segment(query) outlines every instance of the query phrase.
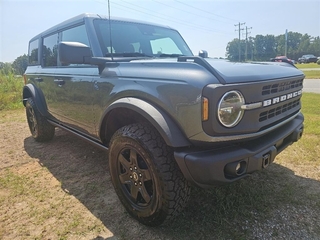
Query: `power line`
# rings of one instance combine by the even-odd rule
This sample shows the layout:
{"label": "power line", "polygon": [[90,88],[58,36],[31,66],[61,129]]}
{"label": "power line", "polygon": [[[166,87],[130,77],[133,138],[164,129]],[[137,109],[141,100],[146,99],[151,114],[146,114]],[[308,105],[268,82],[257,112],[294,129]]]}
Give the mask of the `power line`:
{"label": "power line", "polygon": [[234,31],[238,31],[239,32],[239,63],[241,60],[241,42],[240,38],[241,34],[241,31],[245,29],[240,27],[245,24],[245,22],[243,23],[238,22],[240,23],[233,25],[236,27],[238,26],[238,30],[237,29]]}
{"label": "power line", "polygon": [[[121,10],[121,7],[127,10],[129,9],[129,10],[142,13],[146,15],[147,15],[164,20],[174,22],[194,29],[201,30],[214,33],[224,34],[228,34],[230,33],[218,31],[214,29],[209,29],[204,27],[200,25],[198,25],[186,23],[186,21],[177,19],[176,18],[172,18],[168,16],[166,17],[157,16],[153,14],[149,13],[150,12],[151,10],[144,8],[141,7],[131,3],[128,4],[130,4],[139,8],[139,9],[138,9],[126,6],[118,3],[112,2],[113,5],[117,5]],[[147,12],[140,10],[141,9],[145,9],[149,12]],[[129,2],[123,1],[124,2],[128,3]],[[171,18],[172,19],[169,19],[167,18]]]}
{"label": "power line", "polygon": [[[152,1],[165,6],[175,9],[179,11],[194,15],[195,16],[200,17],[206,19],[208,19],[212,21],[216,21],[226,23],[228,23],[220,20],[219,20],[208,17],[194,13],[194,12],[187,11],[183,9],[175,7],[171,5],[161,2],[154,0],[152,0]],[[184,4],[183,2],[182,4]]]}
{"label": "power line", "polygon": [[178,0],[173,0],[181,4],[185,5],[194,9],[196,9],[203,12],[216,16],[222,18],[232,21],[237,21],[237,20],[222,16],[208,11],[204,10],[200,8],[195,7],[184,2],[182,2]]}
{"label": "power line", "polygon": [[[174,20],[176,23],[178,20],[178,23],[187,25],[188,26],[196,27],[197,28],[201,28],[205,29],[209,31],[213,31],[217,33],[221,33],[216,29],[209,29],[203,28],[203,26],[195,24],[189,25],[191,24],[186,24],[185,20],[177,19],[178,18],[173,18],[170,16],[165,14],[161,14],[161,16],[165,16],[168,17],[163,19],[169,20],[167,19],[168,18],[170,18]],[[147,10],[148,12],[152,12],[152,10],[139,6],[130,2],[129,2],[122,0],[121,1],[123,2],[139,8]],[[154,15],[153,15],[155,17],[159,17]],[[225,32],[220,32],[223,33],[227,33]],[[150,15],[152,15],[151,13]]]}
{"label": "power line", "polygon": [[252,32],[248,32],[249,29],[252,29],[252,27],[248,28],[246,25],[246,30],[245,37],[246,35],[245,42],[245,61],[247,61],[247,49],[248,35]]}

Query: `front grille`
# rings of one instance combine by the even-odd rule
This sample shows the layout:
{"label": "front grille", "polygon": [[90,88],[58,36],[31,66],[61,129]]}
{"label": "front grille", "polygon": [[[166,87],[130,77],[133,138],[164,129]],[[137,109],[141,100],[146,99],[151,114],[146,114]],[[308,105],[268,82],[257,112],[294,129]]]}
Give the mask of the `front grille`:
{"label": "front grille", "polygon": [[[210,121],[203,122],[203,129],[208,135],[215,136],[226,136],[246,134],[257,133],[277,125],[299,112],[301,105],[301,96],[303,84],[303,75],[290,78],[269,80],[270,81],[261,81],[245,83],[220,85],[209,85],[204,89],[203,96],[207,97],[212,104],[210,109],[209,116]],[[231,128],[226,128],[219,122],[215,105],[216,107],[223,96],[226,92],[236,90],[242,93],[247,104],[262,103],[261,107],[245,110],[242,119],[239,124]]]}
{"label": "front grille", "polygon": [[293,80],[275,84],[263,86],[262,90],[262,94],[263,96],[271,94],[273,94],[289,90],[293,90],[296,88],[301,88],[303,84],[303,79],[298,79],[300,80]]}
{"label": "front grille", "polygon": [[300,105],[300,99],[295,99],[297,100],[292,101],[277,107],[264,112],[260,113],[259,120],[259,122],[262,122],[272,118],[288,111]]}

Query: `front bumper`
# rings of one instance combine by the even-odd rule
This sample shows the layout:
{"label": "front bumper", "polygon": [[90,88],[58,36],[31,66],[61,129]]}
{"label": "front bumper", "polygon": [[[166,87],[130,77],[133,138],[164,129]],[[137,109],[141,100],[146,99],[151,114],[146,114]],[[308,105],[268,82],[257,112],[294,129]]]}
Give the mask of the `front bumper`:
{"label": "front bumper", "polygon": [[[240,179],[254,172],[265,168],[268,164],[273,162],[277,154],[278,154],[288,146],[297,141],[301,138],[303,131],[303,124],[304,118],[301,113],[291,121],[277,129],[259,138],[243,143],[235,144],[224,147],[220,147],[215,149],[189,149],[184,151],[176,150],[174,154],[176,160],[185,177],[191,182],[203,188],[220,185],[226,183],[230,183]],[[232,166],[236,167],[239,162],[239,172],[233,174],[230,170]]]}

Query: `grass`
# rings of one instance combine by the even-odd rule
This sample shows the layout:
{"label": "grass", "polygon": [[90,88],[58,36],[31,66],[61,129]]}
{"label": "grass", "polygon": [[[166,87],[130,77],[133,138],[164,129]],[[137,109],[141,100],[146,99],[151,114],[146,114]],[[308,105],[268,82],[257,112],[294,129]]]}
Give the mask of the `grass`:
{"label": "grass", "polygon": [[[37,170],[36,174],[28,174],[15,171],[7,168],[0,176],[0,190],[6,190],[6,195],[0,194],[0,206],[13,206],[9,210],[10,216],[7,211],[4,215],[8,217],[1,217],[3,222],[10,222],[10,217],[21,219],[21,223],[14,228],[19,233],[16,237],[19,239],[45,239],[48,233],[60,239],[78,239],[82,235],[84,230],[81,228],[89,229],[88,232],[93,231],[98,235],[103,227],[102,223],[98,220],[92,219],[89,223],[83,216],[87,214],[84,208],[82,211],[71,214],[66,214],[67,209],[77,203],[72,196],[68,196],[61,188],[61,184],[57,183],[47,187],[43,185],[43,181],[52,182],[52,178],[46,169],[42,168]],[[37,231],[38,226],[42,226],[45,228],[41,231]],[[0,228],[0,239],[2,239],[1,232]],[[32,231],[34,235],[30,237]]]}
{"label": "grass", "polygon": [[6,75],[0,72],[0,110],[16,109],[21,108],[23,107],[22,100],[22,89],[24,84],[23,82],[23,78],[21,77],[17,77],[12,73],[8,75]]}
{"label": "grass", "polygon": [[305,78],[308,79],[320,79],[320,70],[303,70],[302,68],[303,73],[305,74]]}
{"label": "grass", "polygon": [[298,69],[313,68],[320,68],[320,65],[316,64],[318,63],[308,63],[306,64],[295,64],[295,65]]}
{"label": "grass", "polygon": [[[299,69],[303,71],[306,77],[304,78],[309,79],[320,79],[320,65],[319,65],[316,63],[310,63],[306,64],[296,64],[295,66]],[[309,70],[310,69],[315,69],[313,70]],[[306,68],[307,70],[305,70]]]}
{"label": "grass", "polygon": [[[320,137],[320,109],[319,105],[320,101],[320,94],[312,93],[305,93],[303,94],[302,103],[302,110],[304,114],[306,123],[305,130],[306,134],[312,134],[316,135]],[[317,103],[319,104],[314,104]]]}

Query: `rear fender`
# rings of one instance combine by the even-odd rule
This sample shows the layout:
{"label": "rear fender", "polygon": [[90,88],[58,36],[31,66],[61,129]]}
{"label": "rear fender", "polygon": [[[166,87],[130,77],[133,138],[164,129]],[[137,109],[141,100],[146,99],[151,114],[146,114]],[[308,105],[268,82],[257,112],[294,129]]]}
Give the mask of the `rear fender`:
{"label": "rear fender", "polygon": [[48,116],[48,112],[47,107],[44,96],[41,90],[39,89],[34,85],[29,83],[23,87],[23,103],[25,107],[27,99],[31,97],[34,101],[40,113],[44,116]]}

